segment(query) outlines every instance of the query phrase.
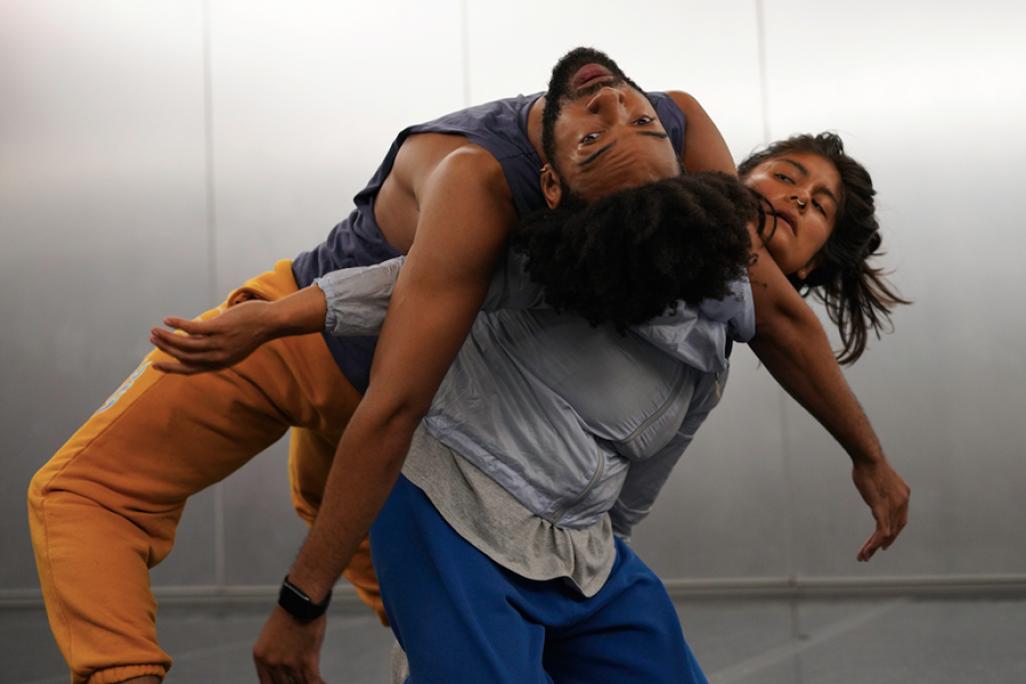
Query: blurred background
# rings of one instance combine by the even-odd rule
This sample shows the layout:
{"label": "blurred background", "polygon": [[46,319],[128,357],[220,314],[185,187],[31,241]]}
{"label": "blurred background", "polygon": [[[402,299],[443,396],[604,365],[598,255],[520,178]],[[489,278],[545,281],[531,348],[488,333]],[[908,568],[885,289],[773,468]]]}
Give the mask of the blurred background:
{"label": "blurred background", "polygon": [[[865,565],[854,560],[873,523],[852,485],[848,458],[820,427],[780,390],[745,347],[737,351],[727,394],[686,455],[633,544],[680,600],[749,598],[685,625],[695,640],[715,629],[780,634],[761,646],[710,640],[696,651],[722,665],[717,681],[771,681],[767,672],[787,661],[779,681],[835,681],[791,662],[815,652],[817,626],[839,624],[807,613],[809,605],[876,597],[836,618],[869,629],[879,609],[907,615],[916,596],[1004,599],[980,622],[1026,630],[1026,466],[1026,317],[1023,306],[1025,241],[1017,209],[1026,143],[1026,4],[1006,2],[744,0],[717,3],[683,0],[630,3],[459,0],[350,2],[239,0],[118,1],[0,0],[0,466],[0,617],[18,634],[13,681],[51,681],[63,668],[42,616],[23,502],[29,478],[126,377],[148,350],[148,330],[166,314],[187,315],[207,309],[243,280],[318,244],[342,217],[400,128],[471,104],[544,89],[552,64],[570,47],[587,44],[606,50],[642,87],[692,92],[718,124],[737,160],[766,142],[798,132],[837,131],[874,177],[892,282],[916,304],[895,312],[894,327],[847,374],[895,465],[913,488],[911,523],[897,544]],[[289,505],[284,441],[220,484],[191,499],[179,529],[176,550],[152,575],[163,602],[217,611],[244,598],[266,609],[306,530]],[[998,678],[966,681],[1026,681],[1026,658],[1016,644]],[[894,627],[897,641],[928,627]],[[768,670],[755,667],[776,647]]]}

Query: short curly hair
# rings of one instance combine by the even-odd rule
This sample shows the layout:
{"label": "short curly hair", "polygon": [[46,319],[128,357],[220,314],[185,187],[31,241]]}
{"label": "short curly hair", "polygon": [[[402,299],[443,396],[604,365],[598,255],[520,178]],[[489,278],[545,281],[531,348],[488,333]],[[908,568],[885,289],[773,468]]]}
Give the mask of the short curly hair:
{"label": "short curly hair", "polygon": [[609,323],[621,331],[674,309],[679,300],[693,305],[706,298],[719,299],[729,295],[732,283],[746,275],[751,246],[747,225],[759,212],[755,198],[733,177],[719,172],[674,177],[620,191],[587,204],[575,196],[566,197],[556,209],[543,209],[524,218],[510,241],[513,249],[526,254],[529,277],[545,287],[547,302],[556,310],[578,313],[594,325]]}
{"label": "short curly hair", "polygon": [[743,179],[763,162],[793,153],[809,153],[818,155],[833,163],[841,179],[842,190],[834,229],[819,255],[818,265],[803,281],[792,275],[791,282],[804,297],[812,293],[823,303],[831,320],[839,329],[842,345],[837,361],[843,364],[853,364],[865,351],[870,330],[879,338],[881,331],[890,327],[890,314],[895,305],[911,303],[895,292],[883,269],[869,263],[870,258],[881,255],[881,237],[875,211],[875,191],[870,175],[865,167],[846,153],[841,138],[833,132],[825,132],[815,135],[803,134],[775,142],[745,159],[738,167],[739,176]]}

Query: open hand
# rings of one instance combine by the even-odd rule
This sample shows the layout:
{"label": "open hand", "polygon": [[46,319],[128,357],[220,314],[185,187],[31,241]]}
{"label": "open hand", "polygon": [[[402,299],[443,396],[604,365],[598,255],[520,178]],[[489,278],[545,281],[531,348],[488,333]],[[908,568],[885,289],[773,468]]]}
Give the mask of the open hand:
{"label": "open hand", "polygon": [[234,305],[218,316],[204,320],[192,320],[170,317],[164,319],[164,325],[188,334],[182,335],[160,328],[152,328],[150,342],[163,351],[175,358],[177,362],[159,361],[154,363],[152,367],[165,372],[184,374],[192,374],[226,368],[243,360],[271,337],[268,315],[269,302],[253,300]]}
{"label": "open hand", "polygon": [[857,557],[859,561],[866,562],[881,548],[886,550],[895,540],[907,523],[910,488],[886,460],[880,462],[870,463],[856,463],[853,469],[853,480],[860,494],[869,507],[876,522],[876,529],[859,551]]}
{"label": "open hand", "polygon": [[308,623],[300,623],[277,605],[266,623],[253,650],[253,655],[260,684],[325,684],[319,673],[319,655],[326,628],[326,614]]}

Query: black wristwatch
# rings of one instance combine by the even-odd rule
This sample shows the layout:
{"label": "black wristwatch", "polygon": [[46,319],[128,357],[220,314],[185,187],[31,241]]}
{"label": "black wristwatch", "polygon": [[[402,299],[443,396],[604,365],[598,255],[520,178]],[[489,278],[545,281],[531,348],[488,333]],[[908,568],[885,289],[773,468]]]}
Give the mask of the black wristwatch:
{"label": "black wristwatch", "polygon": [[332,594],[330,590],[321,603],[316,603],[303,591],[289,581],[287,575],[283,581],[279,592],[278,605],[298,621],[304,623],[310,622],[324,614],[330,602]]}

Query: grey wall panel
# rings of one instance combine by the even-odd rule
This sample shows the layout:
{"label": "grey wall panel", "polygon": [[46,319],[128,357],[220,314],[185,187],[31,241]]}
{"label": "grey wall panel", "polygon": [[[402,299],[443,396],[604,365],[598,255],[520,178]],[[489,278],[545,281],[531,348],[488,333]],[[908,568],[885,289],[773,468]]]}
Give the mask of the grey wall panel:
{"label": "grey wall panel", "polygon": [[[36,587],[25,517],[25,490],[30,476],[129,374],[148,350],[148,330],[163,311],[194,311],[207,299],[206,228],[204,220],[201,13],[198,3],[106,2],[100,6],[58,2],[4,3],[0,25],[0,87],[5,97],[0,112],[0,218],[4,247],[0,251],[0,349],[4,350],[0,373],[0,428],[6,477],[0,485],[4,546],[0,568],[0,586]],[[204,522],[189,516],[180,533],[188,550],[173,580],[179,583],[210,582],[210,566],[197,555],[209,556],[210,531]]]}
{"label": "grey wall panel", "polygon": [[211,17],[214,156],[219,287],[225,291],[283,258],[289,258],[322,242],[333,225],[351,212],[351,199],[373,173],[398,131],[407,126],[463,107],[463,89],[459,2],[422,4],[394,1],[369,4],[353,2],[256,3],[218,0],[213,3]]}
{"label": "grey wall panel", "polygon": [[[351,212],[353,196],[371,176],[401,128],[463,107],[464,103],[459,3],[329,3],[239,2],[219,0],[212,4],[211,23],[213,111],[213,148],[216,207],[218,283],[222,291],[230,290],[244,279],[269,268],[276,259],[289,258],[322,242],[333,225]],[[226,579],[230,584],[277,583],[293,559],[305,531],[289,504],[284,443],[225,482]]]}
{"label": "grey wall panel", "polygon": [[894,281],[917,303],[895,314],[896,333],[877,343],[850,376],[880,432],[885,447],[913,488],[911,524],[902,541],[867,569],[854,566],[853,554],[870,529],[866,514],[843,473],[845,457],[809,419],[789,410],[790,440],[796,447],[795,491],[806,516],[798,516],[799,570],[812,575],[922,573],[1020,573],[1026,570],[1026,547],[1021,543],[1026,472],[1022,467],[1026,366],[1021,353],[1026,325],[1020,294],[1026,284],[1019,262],[1024,246],[1017,212],[1019,161],[1026,149],[1026,90],[1021,73],[1026,54],[1021,38],[1026,12],[1020,3],[986,3],[971,10],[953,4],[872,2],[845,6],[804,2],[766,2],[769,108],[773,135],[832,127],[846,136],[852,153],[868,165],[877,185],[888,257],[882,262],[898,269]]}

